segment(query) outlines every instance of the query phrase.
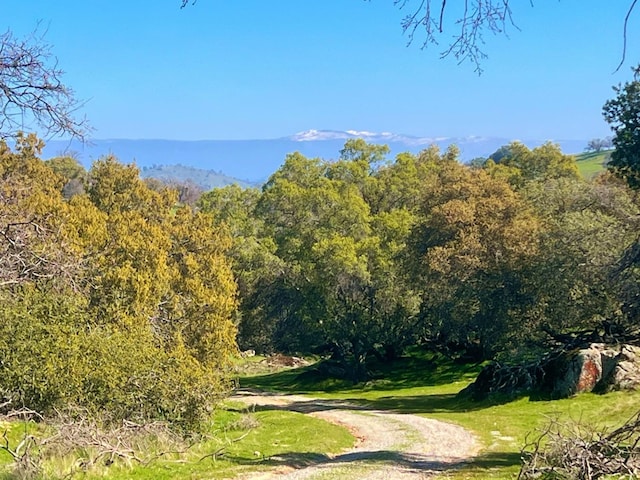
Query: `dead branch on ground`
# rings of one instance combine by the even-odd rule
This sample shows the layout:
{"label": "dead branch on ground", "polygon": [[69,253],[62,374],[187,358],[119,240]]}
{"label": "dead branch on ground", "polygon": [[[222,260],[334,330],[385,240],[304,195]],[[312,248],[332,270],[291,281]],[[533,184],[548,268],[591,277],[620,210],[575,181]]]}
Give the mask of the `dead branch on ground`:
{"label": "dead branch on ground", "polygon": [[637,478],[640,473],[640,412],[620,427],[609,432],[599,431],[593,427],[580,422],[571,422],[563,423],[557,420],[550,421],[537,437],[526,444],[522,451],[523,464],[518,479],[524,480],[537,479],[571,479],[588,480],[604,478],[611,475],[617,478]]}

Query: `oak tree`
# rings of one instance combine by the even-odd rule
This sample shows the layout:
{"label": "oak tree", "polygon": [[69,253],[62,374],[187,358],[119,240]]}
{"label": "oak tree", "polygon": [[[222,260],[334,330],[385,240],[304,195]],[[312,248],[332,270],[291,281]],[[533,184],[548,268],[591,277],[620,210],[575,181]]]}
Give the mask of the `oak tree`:
{"label": "oak tree", "polygon": [[640,188],[640,65],[634,69],[634,80],[614,87],[616,97],[606,102],[603,108],[603,114],[605,119],[610,125],[614,133],[613,142],[614,149],[607,167],[616,174],[625,179],[632,188]]}
{"label": "oak tree", "polygon": [[426,325],[426,337],[441,345],[458,348],[481,359],[490,358],[510,344],[517,343],[516,337],[521,331],[518,325],[532,301],[526,286],[529,269],[537,255],[541,224],[528,206],[505,180],[491,176],[487,171],[464,166],[454,159],[443,158],[425,188],[420,219],[412,231],[408,259],[415,285],[422,286],[422,310]]}

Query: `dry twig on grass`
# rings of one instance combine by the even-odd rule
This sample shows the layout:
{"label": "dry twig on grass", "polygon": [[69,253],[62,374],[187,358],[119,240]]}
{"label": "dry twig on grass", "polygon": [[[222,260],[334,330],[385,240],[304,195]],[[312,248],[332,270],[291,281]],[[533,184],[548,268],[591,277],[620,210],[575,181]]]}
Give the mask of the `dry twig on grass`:
{"label": "dry twig on grass", "polygon": [[44,418],[36,412],[25,409],[8,413],[3,418],[7,420],[19,418],[26,422],[36,419],[41,423],[40,431],[43,435],[39,436],[28,433],[31,429],[25,427],[25,433],[14,448],[11,444],[6,429],[0,448],[10,454],[14,460],[14,473],[20,478],[34,478],[42,472],[44,463],[50,458],[74,458],[73,467],[68,471],[60,474],[68,479],[80,471],[87,471],[99,465],[108,467],[116,463],[147,465],[163,457],[175,456],[179,457],[188,451],[193,445],[172,431],[167,424],[160,422],[141,424],[129,421],[124,421],[116,426],[105,428],[99,422],[90,419],[88,415],[76,415],[72,418],[61,415],[52,420]]}
{"label": "dry twig on grass", "polygon": [[618,428],[609,432],[599,431],[593,427],[579,422],[563,423],[553,419],[533,441],[527,442],[522,452],[523,463],[518,479],[524,480],[539,479],[570,480],[568,479],[588,480],[604,478],[637,478],[640,473],[640,412]]}

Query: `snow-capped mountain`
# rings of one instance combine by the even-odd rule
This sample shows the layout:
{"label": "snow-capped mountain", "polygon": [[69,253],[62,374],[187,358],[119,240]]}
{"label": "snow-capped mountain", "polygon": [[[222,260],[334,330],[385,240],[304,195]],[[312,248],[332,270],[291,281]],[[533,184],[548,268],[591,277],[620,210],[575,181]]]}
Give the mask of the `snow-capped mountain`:
{"label": "snow-capped mountain", "polygon": [[[486,157],[514,139],[499,137],[420,137],[384,132],[380,133],[356,130],[339,131],[335,130],[307,130],[287,137],[261,140],[215,140],[193,141],[161,140],[93,140],[86,145],[73,141],[49,141],[43,153],[45,159],[73,151],[87,168],[95,160],[102,156],[112,154],[125,163],[135,162],[141,168],[156,165],[182,165],[221,172],[228,176],[252,182],[263,182],[282,164],[287,154],[297,151],[309,157],[319,157],[327,159],[336,159],[346,140],[353,138],[362,138],[371,143],[388,145],[392,156],[405,151],[416,153],[434,144],[443,150],[453,143],[460,149],[462,162],[478,157]],[[588,140],[555,140],[566,153],[576,153],[584,150]],[[549,139],[525,140],[522,142],[531,148],[542,144]]]}
{"label": "snow-capped mountain", "polygon": [[300,132],[286,138],[297,142],[310,141],[345,140],[356,138],[362,138],[370,142],[375,143],[393,142],[404,143],[408,145],[420,146],[423,145],[427,146],[437,142],[446,140],[450,137],[420,137],[391,133],[393,132],[383,132],[379,133],[366,131],[348,130],[344,131],[326,130],[318,130],[313,129]]}

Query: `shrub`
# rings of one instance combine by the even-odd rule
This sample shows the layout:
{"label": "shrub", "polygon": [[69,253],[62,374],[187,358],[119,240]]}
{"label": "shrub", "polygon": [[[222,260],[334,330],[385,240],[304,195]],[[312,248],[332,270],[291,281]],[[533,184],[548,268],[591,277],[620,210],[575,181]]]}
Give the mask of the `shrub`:
{"label": "shrub", "polygon": [[205,367],[191,356],[180,344],[168,352],[156,344],[152,334],[143,330],[117,331],[91,322],[83,308],[84,300],[77,294],[44,292],[25,286],[9,295],[5,292],[0,293],[0,388],[6,408],[26,407],[44,414],[57,410],[74,411],[77,407],[93,416],[106,415],[114,422],[126,419],[144,422],[153,419],[163,419],[185,429],[197,429],[207,415],[213,403],[225,386],[221,373]]}

